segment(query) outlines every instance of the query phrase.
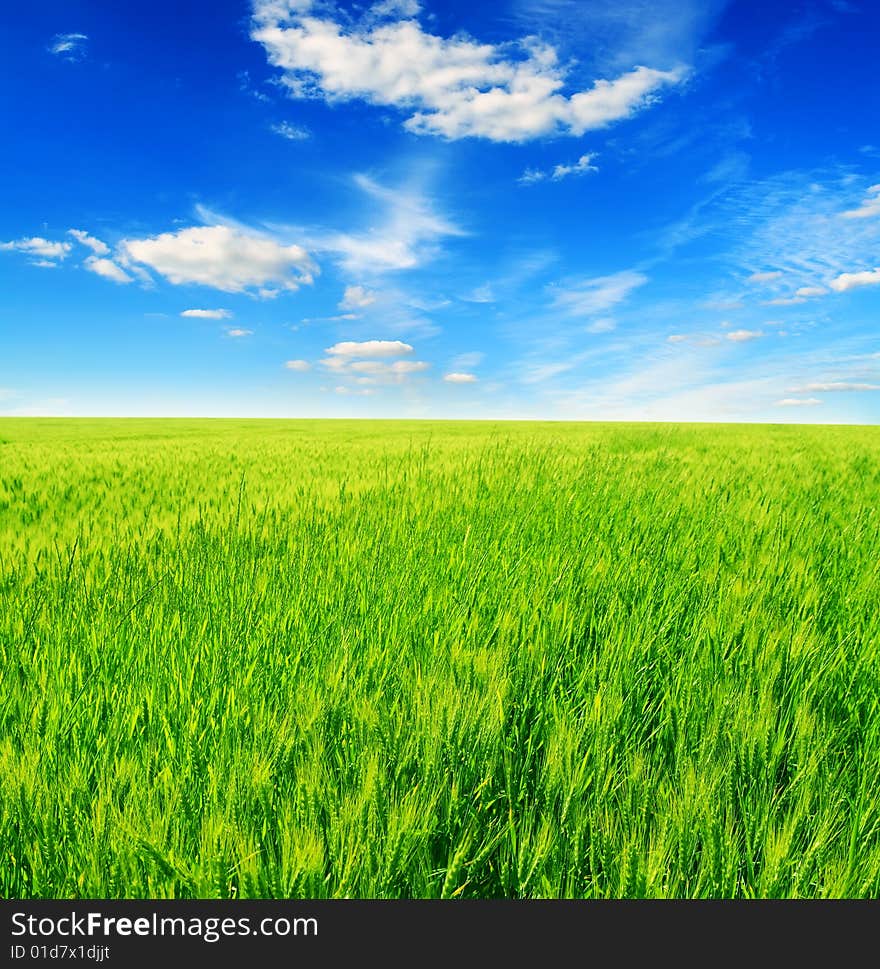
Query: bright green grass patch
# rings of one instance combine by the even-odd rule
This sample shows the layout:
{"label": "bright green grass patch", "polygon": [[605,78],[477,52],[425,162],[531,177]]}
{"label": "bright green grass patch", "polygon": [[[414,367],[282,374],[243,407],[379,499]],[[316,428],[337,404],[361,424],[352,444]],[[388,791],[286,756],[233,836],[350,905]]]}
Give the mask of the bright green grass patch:
{"label": "bright green grass patch", "polygon": [[6,897],[221,896],[878,896],[880,888],[880,434],[872,428],[318,422],[0,420],[0,894]]}

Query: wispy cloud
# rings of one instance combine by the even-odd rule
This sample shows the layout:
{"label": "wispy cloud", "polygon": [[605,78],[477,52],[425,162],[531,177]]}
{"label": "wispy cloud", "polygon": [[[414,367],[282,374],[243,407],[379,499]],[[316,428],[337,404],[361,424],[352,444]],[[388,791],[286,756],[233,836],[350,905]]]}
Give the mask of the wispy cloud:
{"label": "wispy cloud", "polygon": [[465,384],[477,382],[478,378],[473,373],[463,372],[449,372],[444,375],[443,379],[445,382],[457,384]]}
{"label": "wispy cloud", "polygon": [[838,392],[873,392],[880,391],[880,384],[870,383],[858,383],[850,382],[833,381],[829,382],[817,382],[809,383],[801,387],[795,387],[791,388],[791,393],[829,392],[833,393]]}
{"label": "wispy cloud", "polygon": [[713,202],[705,214],[706,222],[714,228],[723,242],[726,234],[730,241],[733,264],[751,271],[750,281],[774,285],[778,289],[771,305],[796,305],[798,301],[818,295],[818,289],[832,285],[831,280],[864,263],[866,256],[876,252],[880,237],[880,219],[858,218],[840,218],[841,208],[864,196],[865,182],[847,171],[793,171],[735,186]]}
{"label": "wispy cloud", "polygon": [[761,271],[755,272],[748,276],[748,282],[756,284],[763,284],[778,281],[783,275],[782,271]]}
{"label": "wispy cloud", "polygon": [[547,171],[531,168],[526,170],[518,181],[524,184],[534,184],[545,180],[558,181],[573,176],[580,176],[599,171],[598,167],[592,164],[595,154],[584,154],[576,162],[569,164],[557,164],[554,168]]}
{"label": "wispy cloud", "polygon": [[705,45],[705,39],[714,23],[728,4],[728,0],[659,0],[628,2],[620,0],[514,0],[510,5],[513,15],[525,30],[549,37],[560,48],[577,51],[581,58],[586,58],[591,68],[605,73],[641,63],[663,66],[694,62]]}
{"label": "wispy cloud", "polygon": [[315,230],[306,232],[306,238],[313,249],[330,253],[337,258],[348,273],[354,276],[368,276],[417,268],[439,255],[441,241],[448,238],[465,236],[465,232],[440,212],[431,198],[416,185],[389,188],[366,175],[360,174],[354,177],[355,186],[379,209],[378,219],[363,231],[340,231]]}
{"label": "wispy cloud", "polygon": [[566,284],[551,287],[550,291],[553,296],[553,306],[569,315],[576,316],[589,316],[602,314],[627,299],[631,292],[647,283],[649,278],[642,273],[632,270],[626,270],[611,275],[575,280]]}
{"label": "wispy cloud", "polygon": [[485,359],[485,354],[480,351],[471,351],[456,355],[450,363],[451,370],[468,370],[478,367]]}
{"label": "wispy cloud", "polygon": [[48,50],[53,54],[71,62],[81,60],[86,56],[86,47],[89,37],[81,33],[62,33],[55,35],[49,45]]}
{"label": "wispy cloud", "polygon": [[310,130],[302,126],[297,126],[286,121],[270,125],[270,130],[286,140],[291,141],[302,141],[310,139],[312,136]]}
{"label": "wispy cloud", "polygon": [[96,256],[107,256],[110,252],[110,248],[106,243],[99,239],[82,230],[74,229],[69,229],[68,234],[75,238],[82,245],[91,250]]}

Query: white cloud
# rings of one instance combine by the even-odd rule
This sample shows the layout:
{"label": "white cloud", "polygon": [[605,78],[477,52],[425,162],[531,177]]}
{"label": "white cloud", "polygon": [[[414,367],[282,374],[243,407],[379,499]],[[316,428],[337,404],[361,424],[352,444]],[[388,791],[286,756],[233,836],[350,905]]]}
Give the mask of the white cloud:
{"label": "white cloud", "polygon": [[848,210],[841,213],[841,217],[849,219],[859,219],[880,216],[880,183],[867,188],[867,197],[861,205],[854,209]]}
{"label": "white cloud", "polygon": [[842,273],[830,282],[831,288],[837,292],[843,292],[853,288],[869,285],[876,285],[880,284],[880,268],[875,268],[873,271],[849,272]]}
{"label": "white cloud", "polygon": [[726,334],[726,339],[733,342],[748,342],[759,338],[764,335],[762,331],[755,331],[744,329],[732,330]]}
{"label": "white cloud", "polygon": [[410,376],[428,369],[431,365],[424,361],[399,359],[389,362],[389,358],[405,356],[413,352],[413,347],[400,341],[384,341],[372,340],[360,342],[351,341],[338,343],[326,349],[327,357],[319,361],[322,367],[342,377],[349,377],[359,384],[402,383]]}
{"label": "white cloud", "polygon": [[[334,101],[355,99],[411,112],[404,125],[411,131],[454,139],[475,136],[503,142],[520,142],[557,133],[577,135],[627,117],[655,98],[660,86],[679,82],[685,74],[681,68],[665,71],[640,66],[611,80],[599,79],[588,90],[565,94],[566,70],[560,63],[555,49],[532,36],[519,42],[518,50],[477,42],[462,35],[446,38],[425,32],[415,19],[378,23],[369,18],[359,25],[347,27],[314,11],[309,0],[255,0],[251,38],[264,46],[270,64],[282,70],[282,81],[292,96]],[[382,9],[401,13],[399,3]]]}
{"label": "white cloud", "polygon": [[44,265],[49,261],[62,260],[67,256],[72,247],[70,243],[64,242],[55,242],[39,237],[33,237],[0,243],[0,250],[21,252],[36,259],[47,261],[39,264]]}
{"label": "white cloud", "polygon": [[447,382],[460,384],[477,382],[477,376],[471,373],[461,372],[451,372],[444,375],[443,380]]}
{"label": "white cloud", "polygon": [[524,184],[531,184],[545,180],[558,181],[571,176],[578,176],[598,171],[598,167],[592,164],[595,154],[584,154],[575,162],[571,164],[559,164],[549,171],[528,168],[518,180]]}
{"label": "white cloud", "polygon": [[230,338],[242,338],[253,334],[253,330],[242,328],[228,328],[225,332]]}
{"label": "white cloud", "polygon": [[762,284],[776,281],[784,275],[781,271],[763,271],[761,272],[753,272],[748,278],[749,283]]}
{"label": "white cloud", "polygon": [[615,320],[607,317],[603,317],[586,326],[586,331],[590,333],[597,334],[606,333],[615,330],[617,325]]}
{"label": "white cloud", "polygon": [[148,238],[123,240],[120,247],[124,259],[147,265],[174,284],[200,284],[226,292],[243,292],[255,289],[261,297],[275,296],[279,290],[293,291],[305,284],[311,284],[316,268],[305,249],[298,245],[283,246],[268,238],[224,225],[189,228]]}
{"label": "white cloud", "polygon": [[110,248],[107,244],[84,231],[76,229],[71,229],[67,232],[84,246],[90,249],[98,256],[107,256],[110,252]]}
{"label": "white cloud", "polygon": [[797,289],[795,294],[797,297],[808,298],[816,297],[828,294],[828,290],[821,286],[805,286]]}
{"label": "white cloud", "polygon": [[342,357],[331,357],[318,361],[322,366],[339,376],[351,376],[358,384],[395,383],[402,383],[411,375],[427,370],[431,365],[425,361],[411,360],[396,360],[390,363],[383,360],[353,360]]}
{"label": "white cloud", "polygon": [[413,352],[413,346],[397,340],[393,341],[371,340],[362,342],[346,341],[337,343],[325,350],[328,355],[343,358],[383,358],[407,355]]}
{"label": "white cloud", "polygon": [[377,297],[376,293],[366,290],[363,286],[346,286],[343,298],[339,303],[338,307],[343,310],[351,310],[364,309],[376,302]]}
{"label": "white cloud", "polygon": [[436,255],[439,239],[466,234],[436,210],[434,204],[418,189],[409,187],[389,188],[378,183],[367,175],[355,175],[354,184],[372,200],[383,207],[384,213],[367,231],[359,233],[317,233],[311,241],[314,248],[335,253],[351,276],[416,268]]}
{"label": "white cloud", "polygon": [[764,179],[747,180],[734,184],[703,207],[700,213],[701,231],[716,233],[721,240],[729,240],[731,260],[736,268],[746,267],[783,272],[780,279],[789,284],[791,292],[774,292],[771,296],[797,300],[805,298],[794,295],[797,289],[825,283],[854,266],[861,267],[880,242],[880,219],[845,219],[840,217],[842,208],[850,207],[865,195],[867,182],[839,166],[833,169],[785,171]]}
{"label": "white cloud", "polygon": [[48,50],[55,55],[70,61],[81,60],[85,55],[86,44],[89,36],[81,33],[63,33],[56,34],[49,46]]}
{"label": "white cloud", "polygon": [[311,139],[311,133],[307,128],[294,125],[286,121],[270,125],[270,130],[284,139],[292,141],[301,141]]}
{"label": "white cloud", "polygon": [[589,316],[603,313],[625,300],[633,290],[648,282],[648,277],[638,272],[627,270],[611,275],[580,280],[565,287],[551,287],[554,297],[554,306],[573,316]]}
{"label": "white cloud", "polygon": [[214,319],[218,320],[231,318],[233,314],[229,310],[223,309],[189,309],[182,312],[180,315],[185,318]]}
{"label": "white cloud", "polygon": [[814,406],[822,404],[822,400],[815,398],[785,398],[775,402],[775,406],[783,407],[796,406]]}
{"label": "white cloud", "polygon": [[306,372],[311,369],[311,365],[308,361],[301,359],[293,359],[285,362],[283,367],[286,369],[298,372]]}
{"label": "white cloud", "polygon": [[83,264],[87,270],[112,281],[121,284],[126,284],[132,282],[132,277],[113,261],[109,259],[96,256],[88,256]]}
{"label": "white cloud", "polygon": [[880,384],[845,382],[818,382],[810,383],[802,387],[790,388],[792,393],[841,392],[853,392],[880,391]]}

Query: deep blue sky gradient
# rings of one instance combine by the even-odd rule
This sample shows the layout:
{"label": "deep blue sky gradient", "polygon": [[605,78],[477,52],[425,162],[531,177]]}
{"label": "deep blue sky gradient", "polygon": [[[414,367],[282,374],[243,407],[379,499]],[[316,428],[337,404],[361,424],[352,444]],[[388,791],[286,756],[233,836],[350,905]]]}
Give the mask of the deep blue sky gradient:
{"label": "deep blue sky gradient", "polygon": [[[628,116],[582,133],[538,133],[516,144],[473,134],[452,139],[403,127],[415,107],[339,98],[313,84],[310,98],[291,96],[253,31],[249,2],[95,3],[68,0],[9,8],[0,35],[0,185],[0,414],[121,414],[468,417],[876,422],[880,419],[880,273],[856,286],[845,280],[880,268],[880,210],[864,209],[880,181],[879,5],[870,0],[812,0],[772,3],[683,0],[501,0],[491,3],[423,1],[419,12],[389,11],[382,22],[416,21],[422,33],[490,42],[509,61],[525,55],[514,43],[535,34],[557,51],[569,94],[643,66],[681,74]],[[175,280],[148,263],[125,263],[125,242],[212,226],[309,253],[314,278],[294,290],[232,292],[220,285]],[[306,13],[362,36],[376,19],[367,4],[323,3]],[[129,282],[120,283],[87,270],[89,251],[68,233],[73,228],[101,240]],[[411,262],[395,269],[345,249],[352,238],[404,246]],[[43,259],[21,242],[34,238],[71,245],[64,258]],[[549,177],[556,166],[573,166],[586,154],[593,171]],[[368,294],[368,306],[339,306],[352,286]],[[338,344],[381,341],[385,349],[333,351]],[[181,317],[187,309],[225,310],[223,319]],[[284,122],[308,133],[292,141],[273,131]],[[68,51],[51,52],[67,34],[86,35]],[[391,368],[399,360],[420,364],[409,371]]]}

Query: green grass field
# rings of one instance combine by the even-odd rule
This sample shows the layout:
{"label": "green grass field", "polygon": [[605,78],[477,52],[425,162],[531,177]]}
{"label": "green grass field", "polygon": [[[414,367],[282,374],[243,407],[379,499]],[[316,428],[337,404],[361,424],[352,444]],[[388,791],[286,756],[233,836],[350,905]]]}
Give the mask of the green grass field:
{"label": "green grass field", "polygon": [[875,428],[374,422],[6,420],[0,420],[0,894],[5,897],[238,897],[878,896],[880,885],[880,434]]}

